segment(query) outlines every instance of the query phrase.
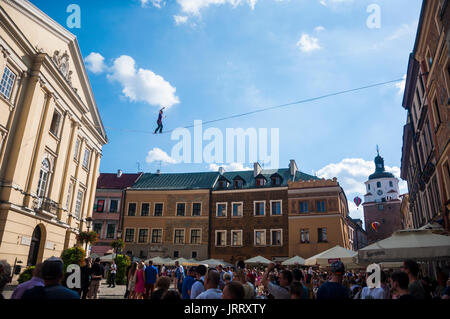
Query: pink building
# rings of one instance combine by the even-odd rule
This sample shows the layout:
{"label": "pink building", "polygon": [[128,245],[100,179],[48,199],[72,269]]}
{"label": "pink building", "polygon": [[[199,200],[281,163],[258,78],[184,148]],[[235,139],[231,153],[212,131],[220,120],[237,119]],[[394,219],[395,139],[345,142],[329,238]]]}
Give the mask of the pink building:
{"label": "pink building", "polygon": [[130,187],[141,177],[142,173],[134,174],[124,174],[119,170],[117,174],[100,174],[97,184],[95,203],[93,210],[93,230],[99,234],[99,241],[91,248],[91,254],[101,255],[100,256],[108,254],[112,252],[111,244],[113,240],[118,239],[118,232],[122,226],[122,216],[125,200],[125,190]]}

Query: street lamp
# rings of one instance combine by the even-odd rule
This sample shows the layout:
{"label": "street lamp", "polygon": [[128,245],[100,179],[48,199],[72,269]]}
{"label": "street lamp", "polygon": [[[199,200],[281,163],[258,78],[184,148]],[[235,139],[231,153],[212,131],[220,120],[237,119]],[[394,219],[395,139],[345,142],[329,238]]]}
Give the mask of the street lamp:
{"label": "street lamp", "polygon": [[[92,227],[92,223],[93,219],[91,217],[87,217],[85,220],[86,222],[87,232],[89,233],[90,228]],[[85,249],[87,253],[87,250],[88,242],[86,241]]]}

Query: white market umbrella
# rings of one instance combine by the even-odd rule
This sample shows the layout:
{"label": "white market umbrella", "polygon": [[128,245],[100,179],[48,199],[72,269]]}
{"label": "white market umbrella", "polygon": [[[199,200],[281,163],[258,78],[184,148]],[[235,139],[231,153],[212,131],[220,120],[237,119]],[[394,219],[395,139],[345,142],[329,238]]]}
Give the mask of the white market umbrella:
{"label": "white market umbrella", "polygon": [[115,256],[115,254],[110,254],[108,255],[107,255],[100,257],[100,261],[103,262],[112,262],[114,260]]}
{"label": "white market umbrella", "polygon": [[330,249],[329,249],[309,258],[305,261],[305,265],[310,266],[317,266],[326,267],[336,261],[340,261],[348,268],[356,268],[360,267],[355,264],[354,260],[357,254],[357,252],[344,248],[340,246],[336,246]]}
{"label": "white market umbrella", "polygon": [[227,266],[231,266],[230,264],[225,262],[226,261],[215,259],[208,259],[206,260],[200,261],[197,263],[208,266],[209,267],[215,267],[221,265],[227,267]]}
{"label": "white market umbrella", "polygon": [[304,265],[305,265],[305,260],[302,258],[298,256],[295,256],[283,262],[282,261],[282,265],[287,266]]}
{"label": "white market umbrella", "polygon": [[427,260],[450,259],[450,236],[434,234],[431,230],[405,230],[396,232],[390,237],[363,248],[358,251],[358,261],[362,263],[383,262],[401,262],[408,259],[421,260]]}
{"label": "white market umbrella", "polygon": [[268,265],[272,262],[264,257],[260,256],[255,256],[257,257],[254,257],[244,261],[246,265],[247,264],[255,264]]}
{"label": "white market umbrella", "polygon": [[163,258],[158,256],[158,257],[151,258],[145,261],[146,263],[150,261],[150,260],[152,261],[154,265],[167,265],[171,263],[174,263],[171,259],[167,258]]}

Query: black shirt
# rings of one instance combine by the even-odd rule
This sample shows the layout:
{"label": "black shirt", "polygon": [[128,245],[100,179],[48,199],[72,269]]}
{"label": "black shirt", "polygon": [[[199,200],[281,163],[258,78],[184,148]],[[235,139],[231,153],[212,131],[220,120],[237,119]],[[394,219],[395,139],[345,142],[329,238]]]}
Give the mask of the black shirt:
{"label": "black shirt", "polygon": [[[94,276],[102,276],[103,278],[104,269],[103,265],[95,263],[94,263],[92,267],[91,275]],[[102,279],[100,278],[93,278],[92,276],[91,280],[94,281],[98,281]]]}

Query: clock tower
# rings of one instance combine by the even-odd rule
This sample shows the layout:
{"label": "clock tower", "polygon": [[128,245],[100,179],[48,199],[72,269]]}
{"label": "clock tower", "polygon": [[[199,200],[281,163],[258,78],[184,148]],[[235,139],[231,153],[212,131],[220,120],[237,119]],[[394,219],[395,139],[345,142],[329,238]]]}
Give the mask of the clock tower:
{"label": "clock tower", "polygon": [[384,160],[380,155],[377,146],[377,155],[374,160],[375,164],[375,171],[368,179],[365,183],[367,192],[364,196],[364,212],[365,226],[369,244],[389,237],[394,232],[401,229],[401,201],[399,198],[399,180],[391,173],[385,171]]}

